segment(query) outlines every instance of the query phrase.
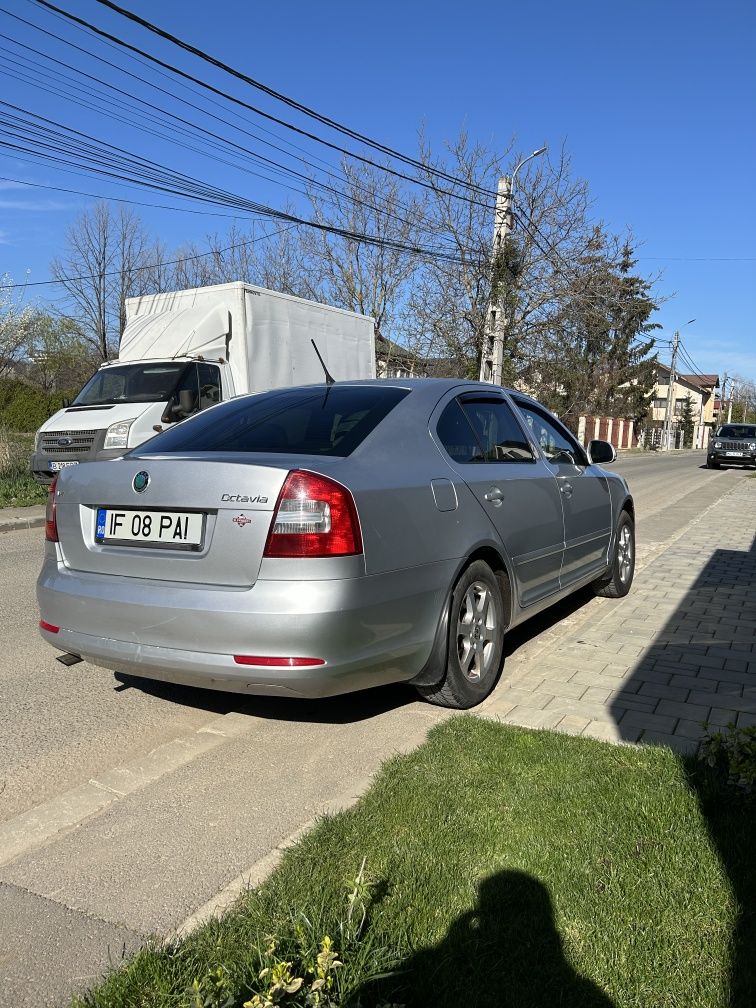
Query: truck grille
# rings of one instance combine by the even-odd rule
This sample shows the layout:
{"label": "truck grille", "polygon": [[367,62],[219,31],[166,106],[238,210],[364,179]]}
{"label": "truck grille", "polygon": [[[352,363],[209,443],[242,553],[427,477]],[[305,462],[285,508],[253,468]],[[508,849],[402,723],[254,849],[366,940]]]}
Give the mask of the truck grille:
{"label": "truck grille", "polygon": [[[92,450],[98,430],[79,430],[77,431],[51,431],[41,435],[39,445],[39,451],[48,454],[58,456],[71,453],[86,453]],[[59,444],[60,439],[70,440],[70,444],[64,445]]]}
{"label": "truck grille", "polygon": [[748,451],[748,442],[738,441],[721,441],[722,448],[719,450],[727,450]]}

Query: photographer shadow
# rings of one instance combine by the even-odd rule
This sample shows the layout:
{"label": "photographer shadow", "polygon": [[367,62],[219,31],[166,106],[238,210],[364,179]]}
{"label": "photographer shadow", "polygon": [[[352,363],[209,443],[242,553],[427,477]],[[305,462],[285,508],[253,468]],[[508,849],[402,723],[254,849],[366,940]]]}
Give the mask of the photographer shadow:
{"label": "photographer shadow", "polygon": [[388,1002],[412,1008],[468,1005],[479,1008],[614,1008],[614,1003],[596,984],[576,972],[565,957],[560,936],[555,925],[552,904],[547,888],[532,876],[518,871],[503,871],[484,879],[479,887],[477,906],[454,920],[442,942],[416,952],[403,963],[400,971],[388,978],[366,984],[351,1003],[366,1008]]}

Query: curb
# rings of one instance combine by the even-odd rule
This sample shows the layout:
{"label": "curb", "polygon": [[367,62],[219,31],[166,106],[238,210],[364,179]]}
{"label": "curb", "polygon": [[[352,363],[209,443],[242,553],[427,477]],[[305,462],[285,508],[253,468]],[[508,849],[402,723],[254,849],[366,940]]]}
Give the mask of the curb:
{"label": "curb", "polygon": [[45,526],[45,516],[29,516],[0,521],[0,533],[5,533],[18,530],[33,529]]}

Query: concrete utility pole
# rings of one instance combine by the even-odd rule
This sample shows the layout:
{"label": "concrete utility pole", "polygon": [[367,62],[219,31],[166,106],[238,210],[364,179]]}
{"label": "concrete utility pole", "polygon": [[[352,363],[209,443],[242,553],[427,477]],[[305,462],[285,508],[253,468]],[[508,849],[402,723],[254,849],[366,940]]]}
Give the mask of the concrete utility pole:
{"label": "concrete utility pole", "polygon": [[[501,383],[503,360],[504,334],[506,321],[500,301],[492,299],[488,307],[485,334],[484,351],[481,357],[480,380],[497,384]],[[505,247],[508,235],[512,229],[511,188],[510,178],[503,176],[498,183],[493,238],[492,261],[495,261],[497,256]]]}
{"label": "concrete utility pole", "polygon": [[675,331],[673,339],[666,412],[664,424],[663,450],[668,451],[670,447],[671,424],[674,396],[674,389],[677,377],[676,372],[678,348],[679,348],[679,331]]}
{"label": "concrete utility pole", "polygon": [[[501,301],[491,299],[488,308],[480,367],[480,381],[501,384],[503,368],[504,338],[509,319],[507,319]],[[492,263],[505,247],[508,236],[512,229],[512,195],[517,174],[522,166],[531,159],[542,154],[548,149],[544,146],[529,155],[517,164],[512,174],[511,179],[505,176],[500,178],[498,183],[494,222],[494,229],[492,253]]]}
{"label": "concrete utility pole", "polygon": [[[670,441],[672,429],[672,421],[674,405],[674,388],[677,378],[677,358],[680,341],[680,332],[675,330],[673,338],[666,414],[663,429],[663,443],[662,450],[666,451],[670,450]],[[686,326],[693,323],[697,320],[694,318],[689,320],[685,324]]]}
{"label": "concrete utility pole", "polygon": [[729,379],[727,374],[725,371],[720,390],[720,397],[717,421],[717,426],[722,426],[726,401],[726,387]]}

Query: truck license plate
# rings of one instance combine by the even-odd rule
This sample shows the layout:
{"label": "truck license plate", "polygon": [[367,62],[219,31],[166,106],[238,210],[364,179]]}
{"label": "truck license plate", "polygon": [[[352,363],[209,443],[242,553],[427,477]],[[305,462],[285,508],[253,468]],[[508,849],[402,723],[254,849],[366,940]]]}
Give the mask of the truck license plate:
{"label": "truck license plate", "polygon": [[743,452],[739,451],[726,451],[725,454],[726,456],[735,457],[741,457],[743,456]]}
{"label": "truck license plate", "polygon": [[63,460],[59,461],[50,461],[48,465],[48,470],[55,472],[59,471],[67,467],[74,466],[79,464],[78,460]]}
{"label": "truck license plate", "polygon": [[203,533],[204,515],[198,513],[98,508],[95,535],[96,543],[106,543],[157,545],[180,547],[201,547]]}

